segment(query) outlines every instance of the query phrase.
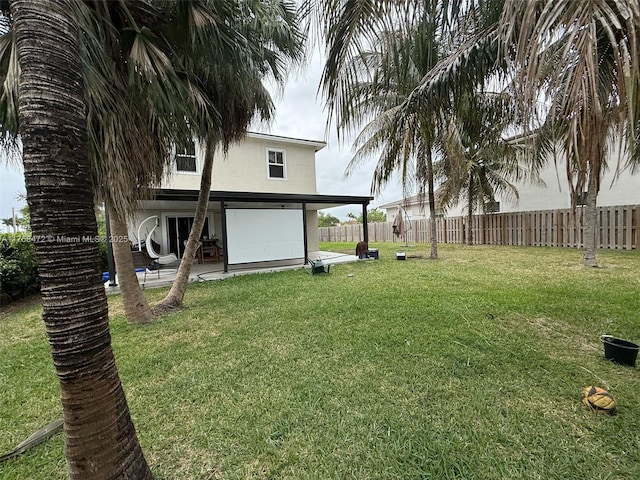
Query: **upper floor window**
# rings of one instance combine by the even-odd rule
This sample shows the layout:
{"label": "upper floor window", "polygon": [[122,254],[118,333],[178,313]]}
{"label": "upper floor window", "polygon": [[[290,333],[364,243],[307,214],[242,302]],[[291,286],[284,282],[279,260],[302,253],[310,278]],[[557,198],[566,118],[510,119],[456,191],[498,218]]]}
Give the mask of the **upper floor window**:
{"label": "upper floor window", "polygon": [[193,140],[188,140],[182,145],[176,146],[176,150],[175,163],[177,172],[197,173],[197,161],[195,148],[195,144]]}
{"label": "upper floor window", "polygon": [[273,179],[286,179],[286,154],[285,150],[277,149],[270,149],[267,148],[268,178]]}
{"label": "upper floor window", "polygon": [[499,213],[500,211],[500,202],[496,201],[490,201],[485,203],[485,212],[488,213]]}

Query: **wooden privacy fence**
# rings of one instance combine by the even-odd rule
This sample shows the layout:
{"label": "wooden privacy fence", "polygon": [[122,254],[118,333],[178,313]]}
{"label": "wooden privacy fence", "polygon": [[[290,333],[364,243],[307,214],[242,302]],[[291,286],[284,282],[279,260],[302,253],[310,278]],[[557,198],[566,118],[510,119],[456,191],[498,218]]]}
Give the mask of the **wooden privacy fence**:
{"label": "wooden privacy fence", "polygon": [[[528,246],[552,246],[582,248],[584,233],[584,207],[578,207],[574,215],[570,209],[474,215],[472,221],[473,244]],[[640,244],[640,205],[626,206],[598,207],[598,223],[596,231],[598,249],[637,249]],[[429,219],[407,221],[407,240],[394,236],[391,222],[368,224],[369,242],[393,242],[430,243]],[[437,243],[465,243],[467,217],[438,217],[436,221]],[[320,242],[357,242],[363,240],[363,230],[362,225],[353,224],[333,227],[319,227]]]}

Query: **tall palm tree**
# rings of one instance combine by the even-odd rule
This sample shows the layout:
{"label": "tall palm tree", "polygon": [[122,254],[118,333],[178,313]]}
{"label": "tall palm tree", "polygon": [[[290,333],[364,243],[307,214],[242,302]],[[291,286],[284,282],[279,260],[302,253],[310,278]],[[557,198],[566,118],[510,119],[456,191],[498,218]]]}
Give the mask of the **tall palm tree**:
{"label": "tall palm tree", "polygon": [[[98,200],[104,202],[109,212],[113,252],[126,316],[129,323],[144,323],[152,320],[154,315],[139,285],[134,268],[130,245],[126,240],[128,235],[127,222],[138,207],[138,200],[151,197],[151,187],[158,185],[170,165],[172,145],[192,134],[184,120],[188,113],[189,98],[192,92],[184,81],[181,65],[173,61],[175,46],[166,41],[168,29],[187,30],[194,25],[175,22],[175,3],[138,0],[134,2],[97,2],[81,4],[78,15],[84,27],[83,60],[88,110],[90,149],[94,178],[98,193]],[[201,4],[193,4],[195,8],[208,12]]]}
{"label": "tall palm tree", "polygon": [[[75,196],[91,201],[89,172],[93,170],[102,198],[117,200],[108,206],[118,215],[118,208],[126,214],[127,203],[134,205],[136,199],[106,187],[119,181],[118,168],[127,169],[124,185],[145,185],[144,179],[153,179],[154,172],[163,170],[145,170],[143,156],[140,165],[120,163],[124,157],[117,147],[129,148],[142,147],[142,151],[155,153],[150,161],[166,162],[166,148],[172,138],[161,133],[171,130],[171,123],[163,124],[159,112],[173,112],[169,119],[186,118],[187,110],[181,110],[180,104],[189,105],[187,101],[171,103],[172,97],[188,90],[190,100],[196,99],[203,110],[207,100],[199,94],[193,83],[185,90],[184,83],[176,82],[175,70],[167,60],[171,51],[157,48],[165,40],[150,34],[152,22],[168,18],[155,9],[156,5],[172,7],[176,4],[143,1],[138,3],[93,2],[89,4],[58,1],[51,15],[63,17],[74,27],[75,45],[69,57],[74,60],[74,76],[68,79],[78,89],[72,91],[81,101],[75,114],[87,114],[88,119],[82,116],[84,149],[75,149],[76,156],[93,159],[92,168],[75,158],[66,159],[72,163],[64,166],[62,174],[55,175],[53,163],[47,169],[39,168],[51,177],[46,180],[62,180],[63,185],[69,185],[71,194],[63,199],[47,191],[46,198],[60,203],[71,200],[70,206],[80,205]],[[56,290],[45,290],[51,283],[43,282],[43,294],[48,294],[67,309],[63,311],[73,328],[80,329],[76,337],[79,346],[71,350],[60,347],[60,352],[54,353],[54,359],[62,358],[65,369],[75,354],[82,353],[86,342],[97,338],[90,346],[99,358],[88,355],[75,359],[80,363],[76,370],[68,369],[64,374],[63,390],[67,404],[84,408],[82,413],[67,420],[68,453],[72,478],[118,478],[151,478],[135,436],[110,350],[104,290],[92,284],[93,291],[87,293],[86,288],[60,289],[57,285],[62,280],[77,279],[70,267],[78,265],[69,259],[69,252],[58,249],[62,256],[52,266],[58,269],[43,269],[48,281],[56,280]],[[28,133],[32,119],[21,114],[12,116],[11,102],[22,102],[22,90],[10,88],[7,81],[11,76],[6,74],[2,100],[3,111],[7,114],[2,123],[3,132],[16,131],[22,121]],[[61,221],[60,230],[66,238],[96,238],[95,217],[91,220],[73,210],[77,217],[70,223],[63,223],[64,216],[49,215],[45,228],[55,227],[48,220]],[[13,68],[13,82],[18,78],[17,44],[4,37],[7,66]],[[86,262],[80,271],[87,274],[87,283],[94,279],[99,284],[99,275],[90,273],[96,266],[90,251],[73,248]],[[23,22],[16,28],[16,33],[30,26],[37,15],[25,16],[29,1],[15,3],[16,18]],[[25,162],[31,161],[28,152],[39,145],[38,159],[42,161],[42,146],[57,147],[55,141],[45,142],[38,136],[39,143],[25,137]],[[68,345],[68,325],[51,323],[55,341]],[[51,32],[50,25],[67,24],[44,14],[46,22],[28,31],[32,36],[38,29]],[[92,301],[88,319],[74,310]],[[41,196],[34,223],[40,220],[45,205]],[[73,389],[74,385],[91,394],[92,398],[80,397]],[[130,130],[129,141],[123,131],[139,122],[143,126],[138,130]],[[146,134],[155,128],[160,132],[156,141]],[[131,125],[124,124],[123,112],[135,119]],[[52,184],[37,178],[36,185],[54,188]],[[85,235],[68,235],[83,226]],[[92,433],[104,428],[104,436],[99,438]],[[211,6],[225,5],[230,2],[207,2]],[[45,9],[44,2],[32,2],[41,10]],[[70,302],[60,302],[60,297],[68,294]],[[203,9],[194,17],[202,23]],[[98,380],[93,374],[96,367],[101,367]],[[226,125],[222,124],[220,138],[224,139]],[[99,451],[105,456],[96,461],[94,454]],[[56,98],[66,98],[65,93],[56,91]],[[47,297],[45,301],[45,322],[49,306]],[[55,119],[68,120],[59,111]],[[85,88],[88,80],[92,80],[93,89]],[[252,12],[248,11],[242,21],[248,21]],[[63,153],[67,154],[71,147],[63,145]],[[97,400],[87,407],[83,403],[93,399]],[[78,139],[70,135],[66,138],[73,143]],[[110,164],[99,163],[106,159],[115,161]],[[57,78],[48,71],[45,78]],[[175,130],[180,132],[180,122],[176,122]],[[238,41],[241,45],[247,38],[239,37]],[[180,2],[196,7],[195,2]],[[106,446],[100,444],[100,439],[109,442]],[[27,66],[35,70],[35,61]],[[47,230],[35,229],[35,235]],[[262,8],[262,2],[251,2]],[[136,98],[143,99],[140,104],[135,103]],[[72,127],[78,123],[69,122],[67,126]],[[109,49],[109,42],[118,47]],[[76,188],[81,179],[83,188]],[[138,96],[130,94],[136,88]],[[218,85],[220,94],[224,86]],[[85,40],[77,45],[78,38]],[[67,82],[57,82],[66,87]],[[51,122],[50,127],[59,126]]]}
{"label": "tall palm tree", "polygon": [[348,173],[373,154],[379,156],[372,180],[372,193],[379,192],[395,171],[400,171],[403,187],[407,192],[416,185],[422,199],[427,193],[431,219],[431,259],[437,258],[436,216],[432,153],[438,137],[437,116],[433,112],[419,111],[413,114],[405,112],[402,106],[413,89],[419,84],[421,79],[438,61],[442,48],[438,39],[441,30],[438,12],[425,10],[418,23],[412,18],[407,20],[414,24],[378,33],[378,41],[375,50],[365,51],[355,59],[360,63],[358,79],[351,83],[347,92],[352,108],[342,114],[343,125],[347,126],[367,118],[374,117],[362,130],[354,142],[357,151],[348,168]]}
{"label": "tall palm tree", "polygon": [[446,119],[442,118],[443,130],[440,157],[436,166],[437,176],[440,180],[441,202],[444,208],[455,206],[464,196],[467,204],[467,217],[466,244],[473,244],[473,234],[472,223],[474,211],[485,213],[487,205],[495,202],[496,194],[506,199],[518,199],[518,192],[513,182],[524,179],[526,171],[523,167],[523,151],[519,144],[506,140],[503,136],[506,129],[515,123],[515,111],[510,97],[506,94],[484,93],[474,93],[457,98]]}
{"label": "tall palm tree", "polygon": [[[138,0],[134,2],[91,2],[78,4],[78,17],[83,26],[82,56],[89,129],[89,149],[98,199],[107,205],[114,239],[127,238],[127,218],[136,210],[139,200],[149,197],[151,188],[159,183],[171,160],[171,146],[193,136],[200,137],[207,153],[201,197],[207,196],[210,189],[212,154],[221,143],[224,150],[230,142],[241,137],[256,112],[264,120],[270,116],[273,104],[261,81],[268,76],[282,82],[288,60],[297,58],[301,52],[301,35],[296,25],[295,9],[286,2],[275,0],[269,2],[245,1],[156,2]],[[154,316],[138,284],[128,242],[115,242],[113,248],[126,315],[130,324],[150,321]],[[181,303],[188,277],[191,261],[206,213],[206,202],[202,198],[196,213],[193,232],[173,289],[165,300],[164,305]],[[3,38],[3,71],[7,72],[0,111],[11,121],[12,101],[17,95],[11,85],[11,34],[10,30]]]}
{"label": "tall palm tree", "polygon": [[187,244],[175,282],[165,300],[151,310],[138,283],[128,243],[112,243],[126,315],[130,324],[151,321],[155,315],[182,302],[193,257],[206,215],[214,150],[221,144],[224,150],[230,142],[241,137],[257,110],[262,118],[269,117],[273,104],[260,79],[271,69],[282,69],[285,62],[278,50],[287,42],[297,44],[294,11],[281,1],[263,2],[248,1],[152,2],[142,0],[125,4],[111,3],[92,5],[86,8],[84,23],[93,27],[87,35],[86,73],[95,89],[87,92],[90,99],[96,178],[100,193],[110,211],[111,228],[115,239],[127,237],[126,219],[135,211],[139,200],[150,194],[150,189],[158,184],[169,166],[171,145],[182,143],[186,138],[198,136],[205,147],[205,157],[199,205],[196,209],[191,239]]}
{"label": "tall palm tree", "polygon": [[[360,148],[355,161],[380,151],[379,161],[374,174],[374,183],[380,185],[387,181],[392,172],[399,170],[405,186],[411,180],[417,183],[420,194],[428,193],[431,215],[435,220],[435,207],[432,156],[443,132],[443,118],[460,95],[482,89],[487,77],[504,68],[504,62],[496,62],[498,49],[495,33],[500,10],[496,5],[500,2],[444,0],[393,2],[349,1],[323,0],[308,7],[321,19],[316,25],[323,35],[327,46],[327,59],[323,73],[322,86],[329,112],[333,114],[339,131],[348,130],[354,120],[362,121],[359,109],[364,105],[378,114],[365,128],[356,141]],[[367,86],[363,88],[359,81],[369,73],[373,78],[367,85],[377,80],[371,63],[377,56],[363,55],[371,45],[379,45],[392,52],[386,66],[388,79],[411,72],[411,86],[409,91],[397,92],[381,91],[396,103],[386,110],[372,106],[372,92],[381,93]],[[389,31],[395,32],[396,37],[405,41],[408,48],[388,48]],[[435,224],[431,221],[432,257],[437,255]],[[447,64],[455,53],[458,60],[453,67]],[[382,83],[382,88],[389,88],[389,81]],[[443,70],[447,75],[435,74]],[[429,91],[425,95],[425,81]]]}
{"label": "tall palm tree", "polygon": [[137,439],[114,361],[109,330],[106,296],[98,270],[98,251],[96,243],[85,240],[97,237],[88,149],[86,111],[79,40],[80,32],[73,3],[65,0],[14,0],[10,6],[15,32],[16,67],[20,71],[16,118],[23,146],[23,160],[31,224],[42,285],[43,317],[61,389],[66,443],[65,449],[70,479],[97,479],[116,478],[149,479],[153,478]]}
{"label": "tall palm tree", "polygon": [[[281,82],[287,61],[301,53],[301,40],[292,6],[280,0],[258,2],[253,0],[226,2],[212,0],[197,2],[152,2],[141,0],[140,4],[98,4],[98,8],[87,8],[87,25],[107,26],[90,31],[87,67],[96,88],[115,76],[115,88],[101,96],[98,89],[90,93],[95,102],[96,182],[103,187],[100,192],[110,211],[111,228],[115,238],[126,238],[126,220],[137,207],[138,200],[150,194],[150,188],[158,184],[171,159],[169,152],[172,144],[179,144],[189,137],[199,137],[205,151],[199,199],[190,236],[175,281],[165,299],[151,311],[138,283],[128,244],[114,242],[113,247],[126,316],[130,323],[148,322],[158,313],[181,304],[186,288],[191,264],[206,215],[214,152],[219,147],[225,151],[230,142],[242,137],[256,112],[262,120],[269,118],[274,104],[261,81],[268,75]],[[148,158],[130,157],[131,149]],[[142,81],[132,83],[131,77]]]}
{"label": "tall palm tree", "polygon": [[[367,122],[354,143],[358,150],[347,170],[348,174],[359,163],[372,155],[378,156],[378,162],[372,177],[372,192],[380,191],[395,171],[400,171],[403,187],[407,191],[416,185],[422,197],[427,193],[431,215],[435,220],[435,204],[432,159],[432,150],[437,139],[436,110],[408,111],[401,107],[421,79],[438,61],[447,32],[446,13],[440,0],[396,2],[378,2],[364,1],[344,2],[325,0],[307,3],[307,14],[317,19],[314,25],[325,42],[327,57],[321,81],[321,86],[330,116],[334,117],[339,136]],[[437,243],[434,219],[431,223],[431,258],[437,258]],[[457,14],[455,6],[450,12]]]}
{"label": "tall palm tree", "polygon": [[[105,203],[110,215],[113,238],[127,238],[126,220],[136,208],[139,199],[149,195],[149,187],[159,182],[170,161],[171,142],[176,138],[184,138],[190,134],[185,123],[174,120],[185,117],[188,91],[175,68],[168,60],[170,49],[164,40],[161,30],[167,22],[167,10],[172,4],[138,0],[134,2],[73,2],[75,18],[82,25],[80,48],[88,129],[88,152],[97,200]],[[15,133],[18,128],[16,109],[18,69],[15,60],[15,43],[9,17],[5,31],[0,40],[0,52],[3,77],[0,111],[2,115],[2,132]],[[114,254],[119,272],[127,317],[130,323],[148,322],[153,315],[137,283],[128,242],[115,242]]]}
{"label": "tall palm tree", "polygon": [[571,186],[572,202],[575,208],[577,197],[586,189],[584,248],[583,262],[585,266],[597,266],[595,250],[597,218],[596,202],[612,139],[626,144],[632,153],[631,158],[639,159],[638,128],[640,124],[640,112],[638,99],[640,74],[640,4],[635,0],[602,1],[592,0],[557,2],[546,0],[523,2],[516,0],[506,0],[502,14],[500,36],[505,46],[504,51],[513,55],[517,84],[521,87],[517,98],[521,100],[525,110],[532,114],[541,95],[548,100],[548,110],[544,121],[560,134],[560,142],[567,161],[567,173]]}
{"label": "tall palm tree", "polygon": [[[486,22],[466,22],[460,25],[465,32],[455,49],[423,79],[408,101],[416,108],[434,100],[443,89],[454,89],[498,73],[521,89],[515,97],[521,104],[523,127],[539,163],[547,160],[546,155],[560,144],[566,157],[568,179],[572,189],[572,201],[574,208],[578,196],[587,190],[583,263],[587,266],[595,266],[596,201],[603,169],[607,167],[606,153],[613,140],[625,145],[630,163],[640,160],[639,138],[640,116],[640,62],[639,29],[640,7],[635,0],[608,1],[594,0],[557,2],[552,0],[519,1],[478,0],[469,4],[472,18],[482,18],[484,11]],[[539,103],[541,99],[547,108],[540,112]],[[548,131],[552,136],[543,138]]]}
{"label": "tall palm tree", "polygon": [[[541,124],[535,120],[539,113],[536,103],[541,97],[549,104],[542,131],[558,133],[567,159],[567,174],[572,187],[573,204],[586,187],[587,194],[584,265],[595,265],[596,201],[601,174],[606,164],[605,155],[612,136],[626,144],[631,161],[640,159],[640,99],[640,63],[639,30],[640,6],[636,0],[605,1],[601,0],[568,1],[540,0],[525,2],[518,0],[474,0],[468,1],[442,0],[439,7],[447,12],[451,32],[455,32],[448,55],[425,76],[406,102],[412,110],[441,108],[470,87],[480,85],[495,75],[515,81],[522,89],[516,97],[523,105],[523,124],[525,131]],[[345,87],[344,78],[351,68],[352,48],[373,38],[385,11],[403,5],[408,9],[420,7],[413,2],[381,2],[324,0],[318,3],[326,21],[320,24],[328,45],[328,58],[323,79],[323,87],[330,109],[336,109],[338,118],[349,106],[344,97]],[[539,134],[528,135],[534,146],[549,144],[549,140],[541,139]]]}
{"label": "tall palm tree", "polygon": [[[236,36],[232,42],[226,42],[229,48],[213,48],[209,39],[214,32],[205,30],[204,40],[192,36],[180,61],[209,101],[208,106],[201,114],[195,103],[190,114],[190,124],[205,146],[205,151],[198,202],[191,230],[176,278],[164,299],[154,308],[158,311],[175,308],[182,304],[193,259],[205,220],[208,205],[214,154],[217,148],[225,153],[229,144],[242,138],[248,125],[256,116],[263,122],[271,117],[274,107],[269,93],[264,85],[265,80],[270,79],[280,84],[284,82],[287,70],[291,64],[301,60],[303,51],[303,36],[298,27],[298,14],[292,4],[279,0],[263,3],[251,1],[238,3],[239,12],[229,16],[227,21],[209,25],[219,37],[223,28],[229,29],[228,37]],[[218,13],[215,17],[219,19],[223,16]]]}

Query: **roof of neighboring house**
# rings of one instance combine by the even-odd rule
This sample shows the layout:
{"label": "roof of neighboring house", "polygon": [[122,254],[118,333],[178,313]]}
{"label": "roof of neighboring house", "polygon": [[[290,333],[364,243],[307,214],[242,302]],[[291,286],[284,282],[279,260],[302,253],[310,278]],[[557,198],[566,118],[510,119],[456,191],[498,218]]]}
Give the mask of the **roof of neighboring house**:
{"label": "roof of neighboring house", "polygon": [[288,143],[301,145],[314,147],[316,152],[320,150],[326,146],[326,142],[318,140],[312,140],[289,137],[270,134],[254,132],[247,132],[245,136],[258,139],[267,140],[280,141]]}
{"label": "roof of neighboring house", "polygon": [[[406,207],[415,205],[420,206],[424,206],[428,204],[428,197],[425,193],[425,195],[415,195],[401,199],[381,205],[377,208],[389,210],[398,206],[402,206]],[[436,189],[435,196],[436,206],[437,208],[442,194],[441,189]]]}

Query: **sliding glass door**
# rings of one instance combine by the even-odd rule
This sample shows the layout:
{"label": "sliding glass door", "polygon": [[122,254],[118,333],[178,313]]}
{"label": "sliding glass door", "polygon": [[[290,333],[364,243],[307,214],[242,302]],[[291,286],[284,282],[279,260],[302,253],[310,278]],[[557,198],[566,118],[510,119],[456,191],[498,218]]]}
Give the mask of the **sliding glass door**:
{"label": "sliding glass door", "polygon": [[[168,246],[169,252],[176,254],[181,259],[185,248],[185,243],[188,239],[193,222],[194,216],[172,216],[166,217],[168,238]],[[209,230],[209,219],[206,217],[201,237],[208,237],[210,233]]]}

